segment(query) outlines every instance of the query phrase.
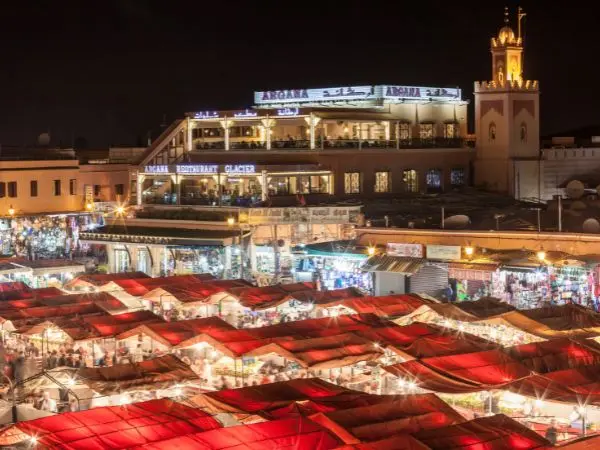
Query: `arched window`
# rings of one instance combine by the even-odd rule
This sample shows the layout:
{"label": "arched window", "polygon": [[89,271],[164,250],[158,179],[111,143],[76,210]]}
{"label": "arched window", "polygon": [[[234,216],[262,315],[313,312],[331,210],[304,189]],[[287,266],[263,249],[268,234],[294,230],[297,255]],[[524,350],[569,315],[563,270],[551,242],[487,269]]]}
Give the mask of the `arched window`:
{"label": "arched window", "polygon": [[489,126],[489,132],[488,136],[489,138],[489,142],[495,142],[496,136],[496,126],[494,122],[491,122]]}
{"label": "arched window", "polygon": [[520,139],[522,143],[526,143],[527,141],[527,125],[524,123],[522,123],[520,127]]}

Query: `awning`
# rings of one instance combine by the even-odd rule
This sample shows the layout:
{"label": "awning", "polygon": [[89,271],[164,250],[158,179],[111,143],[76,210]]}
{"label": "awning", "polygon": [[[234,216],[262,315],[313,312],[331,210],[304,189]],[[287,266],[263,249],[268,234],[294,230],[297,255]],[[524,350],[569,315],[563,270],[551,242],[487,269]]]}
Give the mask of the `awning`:
{"label": "awning", "polygon": [[427,263],[427,259],[393,256],[381,255],[377,255],[369,258],[362,267],[362,270],[366,272],[388,272],[399,273],[407,275],[412,275],[416,273]]}

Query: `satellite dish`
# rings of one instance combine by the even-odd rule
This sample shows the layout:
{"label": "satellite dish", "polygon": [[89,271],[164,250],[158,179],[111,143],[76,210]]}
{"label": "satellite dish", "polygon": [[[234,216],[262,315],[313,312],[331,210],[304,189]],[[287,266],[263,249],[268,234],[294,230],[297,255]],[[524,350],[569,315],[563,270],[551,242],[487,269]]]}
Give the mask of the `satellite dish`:
{"label": "satellite dish", "polygon": [[444,219],[444,227],[448,229],[459,229],[466,228],[470,223],[470,218],[465,215],[454,215]]}
{"label": "satellite dish", "polygon": [[583,201],[577,200],[576,200],[570,205],[570,209],[575,210],[584,210],[588,207],[587,206]]}
{"label": "satellite dish", "polygon": [[588,218],[583,222],[582,226],[583,232],[588,233],[600,233],[600,223],[597,219],[593,218]]}
{"label": "satellite dish", "polygon": [[572,180],[567,184],[566,188],[566,192],[569,197],[575,199],[581,198],[583,195],[585,191],[585,187],[583,183],[578,180]]}
{"label": "satellite dish", "polygon": [[51,138],[49,133],[41,133],[38,137],[37,141],[38,145],[43,146],[47,146],[50,144]]}

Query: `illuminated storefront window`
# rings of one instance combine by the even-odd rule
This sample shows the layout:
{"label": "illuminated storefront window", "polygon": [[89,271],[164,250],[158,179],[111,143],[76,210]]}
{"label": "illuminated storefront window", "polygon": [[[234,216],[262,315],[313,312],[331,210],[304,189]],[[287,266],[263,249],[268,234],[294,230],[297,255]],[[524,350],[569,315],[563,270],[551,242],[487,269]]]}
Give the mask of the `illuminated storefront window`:
{"label": "illuminated storefront window", "polygon": [[375,182],[374,191],[377,193],[383,193],[391,191],[391,176],[390,172],[386,171],[380,172],[375,172]]}
{"label": "illuminated storefront window", "polygon": [[347,194],[359,194],[361,191],[361,176],[360,172],[346,172],[344,175],[344,192]]}

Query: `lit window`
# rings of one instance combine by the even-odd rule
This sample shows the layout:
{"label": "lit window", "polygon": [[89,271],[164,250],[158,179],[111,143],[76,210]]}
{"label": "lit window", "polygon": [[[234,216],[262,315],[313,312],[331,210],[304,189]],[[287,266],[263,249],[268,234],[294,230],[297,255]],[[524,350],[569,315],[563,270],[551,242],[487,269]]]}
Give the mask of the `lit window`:
{"label": "lit window", "polygon": [[494,122],[491,122],[489,126],[489,142],[495,142],[496,136],[496,126]]}
{"label": "lit window", "polygon": [[444,125],[444,137],[448,139],[453,139],[457,137],[458,137],[458,124],[456,123],[447,123],[445,124]]}
{"label": "lit window", "polygon": [[431,169],[427,171],[426,178],[426,184],[429,189],[440,189],[442,184],[442,171],[438,169]]}
{"label": "lit window", "polygon": [[405,184],[407,192],[411,192],[414,193],[418,192],[418,176],[416,170],[411,169],[403,170],[403,181]]}
{"label": "lit window", "polygon": [[406,123],[400,123],[399,126],[399,139],[402,140],[406,140],[410,139],[410,124]]}
{"label": "lit window", "polygon": [[432,123],[424,123],[419,125],[419,131],[421,140],[422,139],[430,139],[434,137],[434,128]]}
{"label": "lit window", "polygon": [[361,190],[361,176],[360,172],[347,172],[344,176],[344,190],[346,194],[359,194]]}
{"label": "lit window", "polygon": [[454,186],[464,186],[465,184],[465,172],[464,168],[455,168],[451,170],[451,185]]}
{"label": "lit window", "polygon": [[522,143],[526,143],[527,141],[527,127],[525,123],[522,123],[520,129],[520,138]]}
{"label": "lit window", "polygon": [[374,191],[377,193],[383,193],[391,191],[391,177],[390,172],[386,171],[381,172],[375,172],[375,182]]}

